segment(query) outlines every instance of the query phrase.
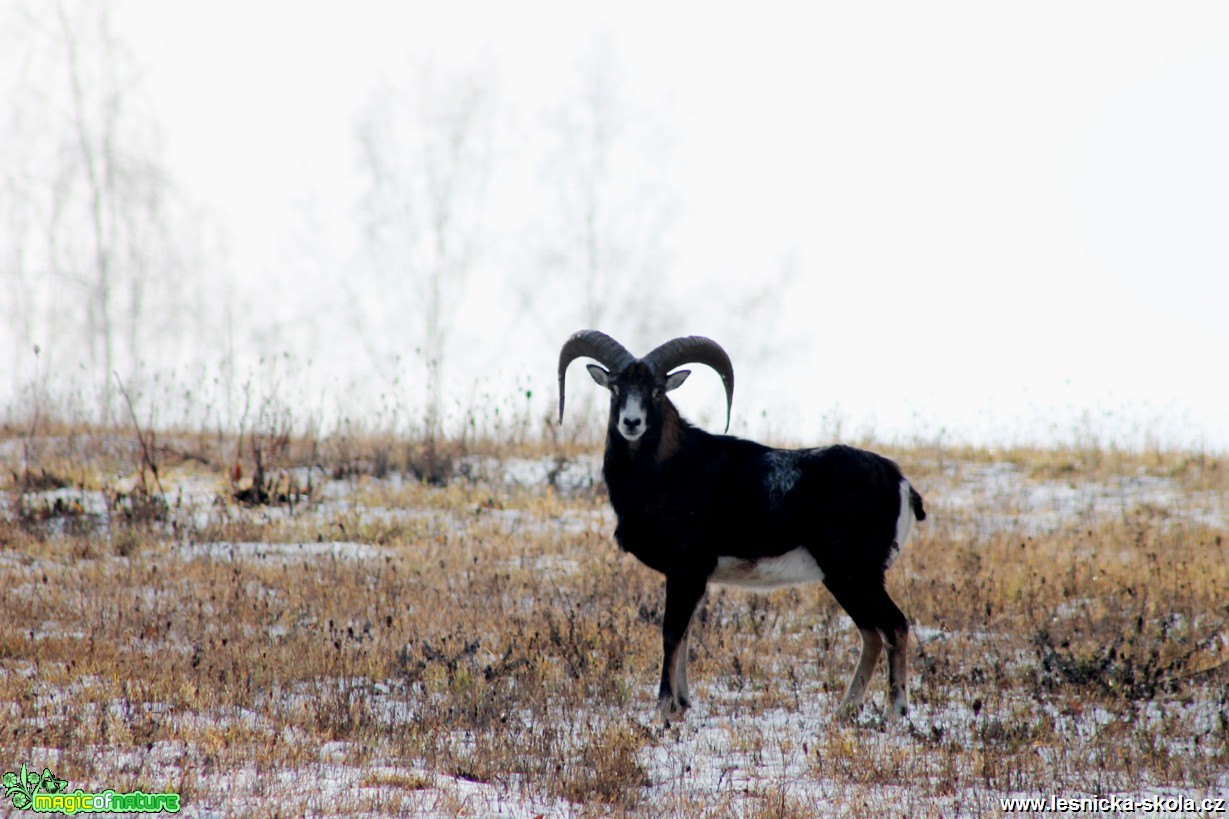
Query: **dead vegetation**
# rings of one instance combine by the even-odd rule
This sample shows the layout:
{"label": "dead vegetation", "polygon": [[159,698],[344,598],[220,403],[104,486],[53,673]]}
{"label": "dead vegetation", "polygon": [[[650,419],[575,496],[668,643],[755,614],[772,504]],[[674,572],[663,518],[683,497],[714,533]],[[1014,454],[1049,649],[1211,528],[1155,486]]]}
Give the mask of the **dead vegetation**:
{"label": "dead vegetation", "polygon": [[[913,623],[913,714],[904,729],[883,724],[881,685],[855,723],[839,722],[834,707],[856,658],[856,634],[822,588],[783,590],[765,598],[715,588],[703,605],[692,645],[692,683],[700,702],[681,726],[661,730],[652,719],[662,595],[660,579],[615,548],[593,454],[578,447],[468,443],[455,451],[452,478],[437,485],[415,478],[408,447],[391,436],[296,437],[273,424],[241,441],[196,433],[87,430],[15,431],[0,447],[6,461],[0,532],[0,709],[0,759],[49,767],[73,787],[178,791],[186,808],[237,815],[300,814],[775,816],[993,815],[1000,794],[1145,792],[1225,794],[1229,764],[1229,478],[1220,458],[1191,453],[990,452],[917,447],[893,451],[925,494],[932,514],[888,581]],[[239,482],[267,496],[238,497]]]}

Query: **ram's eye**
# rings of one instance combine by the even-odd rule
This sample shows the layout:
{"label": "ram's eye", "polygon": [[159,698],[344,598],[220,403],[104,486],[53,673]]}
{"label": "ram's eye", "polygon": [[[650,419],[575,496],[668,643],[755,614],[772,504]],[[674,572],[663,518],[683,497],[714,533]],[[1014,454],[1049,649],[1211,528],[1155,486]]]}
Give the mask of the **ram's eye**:
{"label": "ram's eye", "polygon": [[613,385],[610,387],[612,394],[616,397],[620,395],[620,389],[617,385]]}
{"label": "ram's eye", "polygon": [[652,392],[652,396],[654,400],[658,400],[662,397],[663,393],[663,389],[659,387],[655,387]]}

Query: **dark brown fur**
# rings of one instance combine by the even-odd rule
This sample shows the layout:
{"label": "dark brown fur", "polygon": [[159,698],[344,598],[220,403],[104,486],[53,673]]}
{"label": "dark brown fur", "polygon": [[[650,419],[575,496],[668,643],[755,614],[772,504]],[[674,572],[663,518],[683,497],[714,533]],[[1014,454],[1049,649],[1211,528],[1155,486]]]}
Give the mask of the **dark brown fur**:
{"label": "dark brown fur", "polygon": [[660,464],[666,461],[677,453],[682,443],[682,428],[680,415],[677,410],[669,400],[664,400],[663,405],[663,413],[661,433],[655,455],[656,462]]}

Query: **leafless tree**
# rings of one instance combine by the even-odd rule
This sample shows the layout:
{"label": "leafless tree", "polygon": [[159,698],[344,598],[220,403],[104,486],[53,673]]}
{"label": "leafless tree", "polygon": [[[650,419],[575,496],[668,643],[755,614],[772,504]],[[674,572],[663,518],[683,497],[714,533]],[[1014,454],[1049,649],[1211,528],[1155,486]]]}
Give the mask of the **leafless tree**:
{"label": "leafless tree", "polygon": [[424,471],[430,479],[440,478],[436,446],[440,439],[444,399],[444,371],[449,335],[482,239],[496,121],[496,97],[493,71],[484,65],[460,72],[429,62],[417,65],[402,77],[379,82],[358,121],[357,133],[363,189],[360,218],[374,265],[377,292],[357,305],[365,331],[381,334],[379,339],[369,339],[369,348],[408,331],[425,367],[424,424],[427,463]]}
{"label": "leafless tree", "polygon": [[61,367],[72,363],[71,349],[84,346],[99,388],[102,421],[112,419],[115,372],[123,370],[127,384],[137,384],[144,359],[167,352],[169,339],[185,324],[173,309],[189,300],[182,278],[186,263],[173,213],[180,204],[160,156],[155,116],[142,91],[142,75],[136,60],[114,33],[111,20],[112,3],[96,0],[57,0],[53,3],[31,3],[10,12],[18,50],[10,55],[6,83],[22,113],[5,124],[7,138],[20,159],[3,170],[5,188],[13,194],[7,222],[17,229],[7,242],[4,275],[10,300],[6,312],[22,316],[20,334],[44,336],[43,347],[51,352],[59,347]]}
{"label": "leafless tree", "polygon": [[8,334],[0,337],[11,357],[2,363],[12,378],[11,388],[16,394],[23,374],[35,360],[30,354],[38,335],[50,317],[45,255],[46,235],[39,235],[39,228],[46,226],[50,209],[49,187],[38,171],[48,165],[50,151],[46,141],[38,136],[48,130],[46,107],[38,105],[30,86],[30,76],[40,69],[37,50],[30,47],[29,39],[18,35],[25,30],[25,9],[13,5],[0,10],[0,95],[7,101],[0,109],[0,137],[5,147],[0,153],[0,307]]}
{"label": "leafless tree", "polygon": [[[578,326],[606,327],[632,338],[661,336],[674,318],[664,297],[663,278],[669,270],[668,236],[678,214],[673,129],[667,117],[647,104],[638,103],[625,85],[625,73],[614,40],[600,34],[591,41],[576,66],[571,92],[546,118],[549,146],[541,169],[548,199],[537,228],[541,244],[533,278],[521,286],[522,303],[540,316],[549,313],[551,338]],[[610,326],[612,319],[624,323],[623,331]]]}

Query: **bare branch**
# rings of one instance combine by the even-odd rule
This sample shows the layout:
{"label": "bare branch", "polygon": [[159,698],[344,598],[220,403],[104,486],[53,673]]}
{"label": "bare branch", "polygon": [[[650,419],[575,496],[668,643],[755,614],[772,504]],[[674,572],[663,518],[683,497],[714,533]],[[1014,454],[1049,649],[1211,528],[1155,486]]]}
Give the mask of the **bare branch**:
{"label": "bare branch", "polygon": [[160,481],[156,459],[154,453],[153,433],[151,430],[148,441],[142,431],[131,399],[119,374],[115,373],[115,378],[122,396],[126,404],[130,418],[136,432],[142,454],[141,471],[140,475],[142,491],[146,496],[150,494],[144,477],[147,468],[152,474],[160,496],[165,494]]}

